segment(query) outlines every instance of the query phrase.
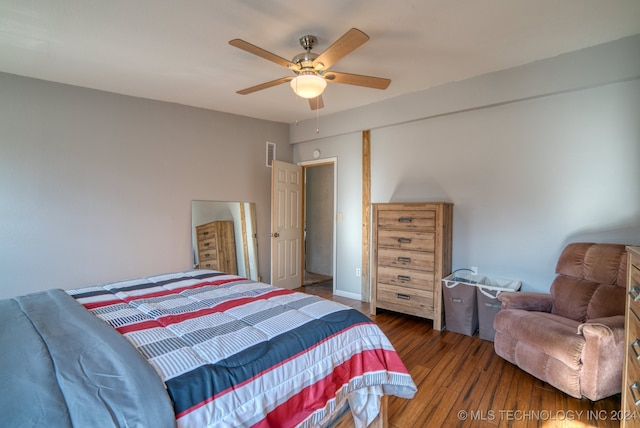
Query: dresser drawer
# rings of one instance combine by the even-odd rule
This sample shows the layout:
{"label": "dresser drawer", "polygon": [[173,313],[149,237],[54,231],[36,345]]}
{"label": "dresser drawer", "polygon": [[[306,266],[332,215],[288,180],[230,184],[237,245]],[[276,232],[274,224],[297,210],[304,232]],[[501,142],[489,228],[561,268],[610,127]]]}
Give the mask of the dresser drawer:
{"label": "dresser drawer", "polygon": [[631,282],[630,286],[633,287],[634,285],[639,287],[640,289],[640,266],[638,266],[635,262],[638,260],[634,260],[634,262],[629,268],[630,278],[631,276]]}
{"label": "dresser drawer", "polygon": [[627,392],[626,397],[626,407],[624,402],[622,404],[623,408],[622,410],[621,417],[624,417],[623,423],[621,426],[629,427],[636,426],[634,423],[635,419],[640,412],[640,406],[637,406],[634,400],[640,397],[640,383],[631,388],[629,387],[632,385],[623,385]]}
{"label": "dresser drawer", "polygon": [[407,289],[402,287],[384,284],[378,284],[377,291],[377,295],[376,299],[380,306],[389,309],[403,312],[412,313],[411,310],[420,312],[425,311],[433,311],[433,292],[413,289]]}
{"label": "dresser drawer", "polygon": [[[640,399],[640,361],[638,360],[636,352],[640,352],[637,346],[632,343],[627,346],[629,346],[627,358],[628,369],[627,374],[627,378],[624,383],[624,387],[627,388],[627,392],[629,400],[630,408],[631,411],[640,410],[639,406],[635,406],[635,401]],[[635,388],[631,386],[635,384]]]}
{"label": "dresser drawer", "polygon": [[212,237],[212,239],[203,240],[198,242],[198,247],[199,251],[205,251],[209,250],[212,251],[216,251],[217,249],[216,239]]}
{"label": "dresser drawer", "polygon": [[432,272],[434,270],[435,258],[435,254],[431,252],[412,251],[400,249],[384,248],[380,248],[378,251],[378,265],[381,266],[395,267],[409,269]]}
{"label": "dresser drawer", "polygon": [[386,266],[378,266],[377,273],[377,280],[379,285],[380,283],[405,287],[420,290],[433,291],[434,287],[434,273]]}
{"label": "dresser drawer", "polygon": [[429,232],[401,231],[380,229],[377,237],[378,247],[391,248],[418,251],[429,251],[433,252],[435,247],[435,233]]}
{"label": "dresser drawer", "polygon": [[207,249],[199,251],[199,254],[198,254],[200,262],[212,260],[217,260],[218,256],[218,251],[214,248],[212,249]]}
{"label": "dresser drawer", "polygon": [[201,269],[220,270],[219,267],[219,263],[217,259],[213,259],[211,260],[207,260],[203,261],[201,260],[199,264],[199,268]]}
{"label": "dresser drawer", "polygon": [[405,230],[416,230],[431,231],[435,230],[435,223],[436,214],[434,210],[383,210],[378,212],[377,224],[379,228],[385,228]]}
{"label": "dresser drawer", "polygon": [[629,323],[627,327],[628,333],[627,338],[629,349],[629,354],[633,356],[633,359],[637,361],[636,365],[640,368],[640,320],[637,313],[632,309],[629,314]]}
{"label": "dresser drawer", "polygon": [[197,229],[197,237],[199,241],[202,240],[211,239],[215,238],[216,234],[216,229],[215,225],[209,225],[211,226],[199,227]]}
{"label": "dresser drawer", "polygon": [[[631,313],[631,316],[635,314],[636,317],[640,317],[640,285],[632,285],[632,289],[629,293],[630,297],[629,309]],[[626,327],[631,330],[632,325],[630,325]],[[633,325],[633,322],[629,323]],[[632,316],[630,318],[633,319]]]}

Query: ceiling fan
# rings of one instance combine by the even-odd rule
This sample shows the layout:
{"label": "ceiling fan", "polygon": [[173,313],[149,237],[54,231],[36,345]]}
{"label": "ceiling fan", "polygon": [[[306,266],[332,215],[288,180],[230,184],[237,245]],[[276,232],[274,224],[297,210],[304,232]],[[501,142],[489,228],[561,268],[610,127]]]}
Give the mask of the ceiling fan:
{"label": "ceiling fan", "polygon": [[237,91],[238,94],[244,95],[289,82],[295,93],[304,98],[308,98],[312,111],[324,107],[322,94],[328,82],[339,83],[379,89],[386,89],[392,83],[390,79],[341,72],[327,71],[331,66],[348,54],[369,40],[369,36],[356,28],[352,28],[319,55],[312,52],[313,46],[317,42],[317,38],[312,35],[303,36],[299,40],[305,52],[297,55],[290,61],[286,59],[240,39],[229,40],[230,45],[266,59],[291,70],[296,76],[287,76]]}

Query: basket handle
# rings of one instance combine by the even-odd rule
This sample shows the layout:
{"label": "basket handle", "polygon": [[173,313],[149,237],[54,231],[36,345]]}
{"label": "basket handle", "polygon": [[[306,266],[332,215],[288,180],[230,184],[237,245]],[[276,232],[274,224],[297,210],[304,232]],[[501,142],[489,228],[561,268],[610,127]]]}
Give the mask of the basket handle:
{"label": "basket handle", "polygon": [[495,296],[490,293],[486,291],[480,286],[478,286],[480,292],[488,298],[493,299],[497,299],[498,295],[501,294],[502,291],[498,290],[497,291]]}

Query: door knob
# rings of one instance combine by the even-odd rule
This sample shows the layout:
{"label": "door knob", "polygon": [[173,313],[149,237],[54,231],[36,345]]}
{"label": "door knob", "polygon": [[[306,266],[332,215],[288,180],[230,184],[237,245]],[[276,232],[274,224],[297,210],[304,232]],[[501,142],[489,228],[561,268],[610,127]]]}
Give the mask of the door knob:
{"label": "door knob", "polygon": [[280,236],[279,233],[277,233],[277,232],[273,234],[273,237],[278,238]]}

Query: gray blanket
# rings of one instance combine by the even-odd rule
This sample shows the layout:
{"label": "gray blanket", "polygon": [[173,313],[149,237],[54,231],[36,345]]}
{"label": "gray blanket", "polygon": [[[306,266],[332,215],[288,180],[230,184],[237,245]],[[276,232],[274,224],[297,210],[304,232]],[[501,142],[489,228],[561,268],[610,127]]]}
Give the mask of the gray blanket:
{"label": "gray blanket", "polygon": [[62,290],[51,290],[0,301],[0,383],[2,390],[0,397],[0,413],[3,425],[10,427],[175,427],[175,418],[171,402],[162,382],[155,371],[127,340],[88,311]]}

